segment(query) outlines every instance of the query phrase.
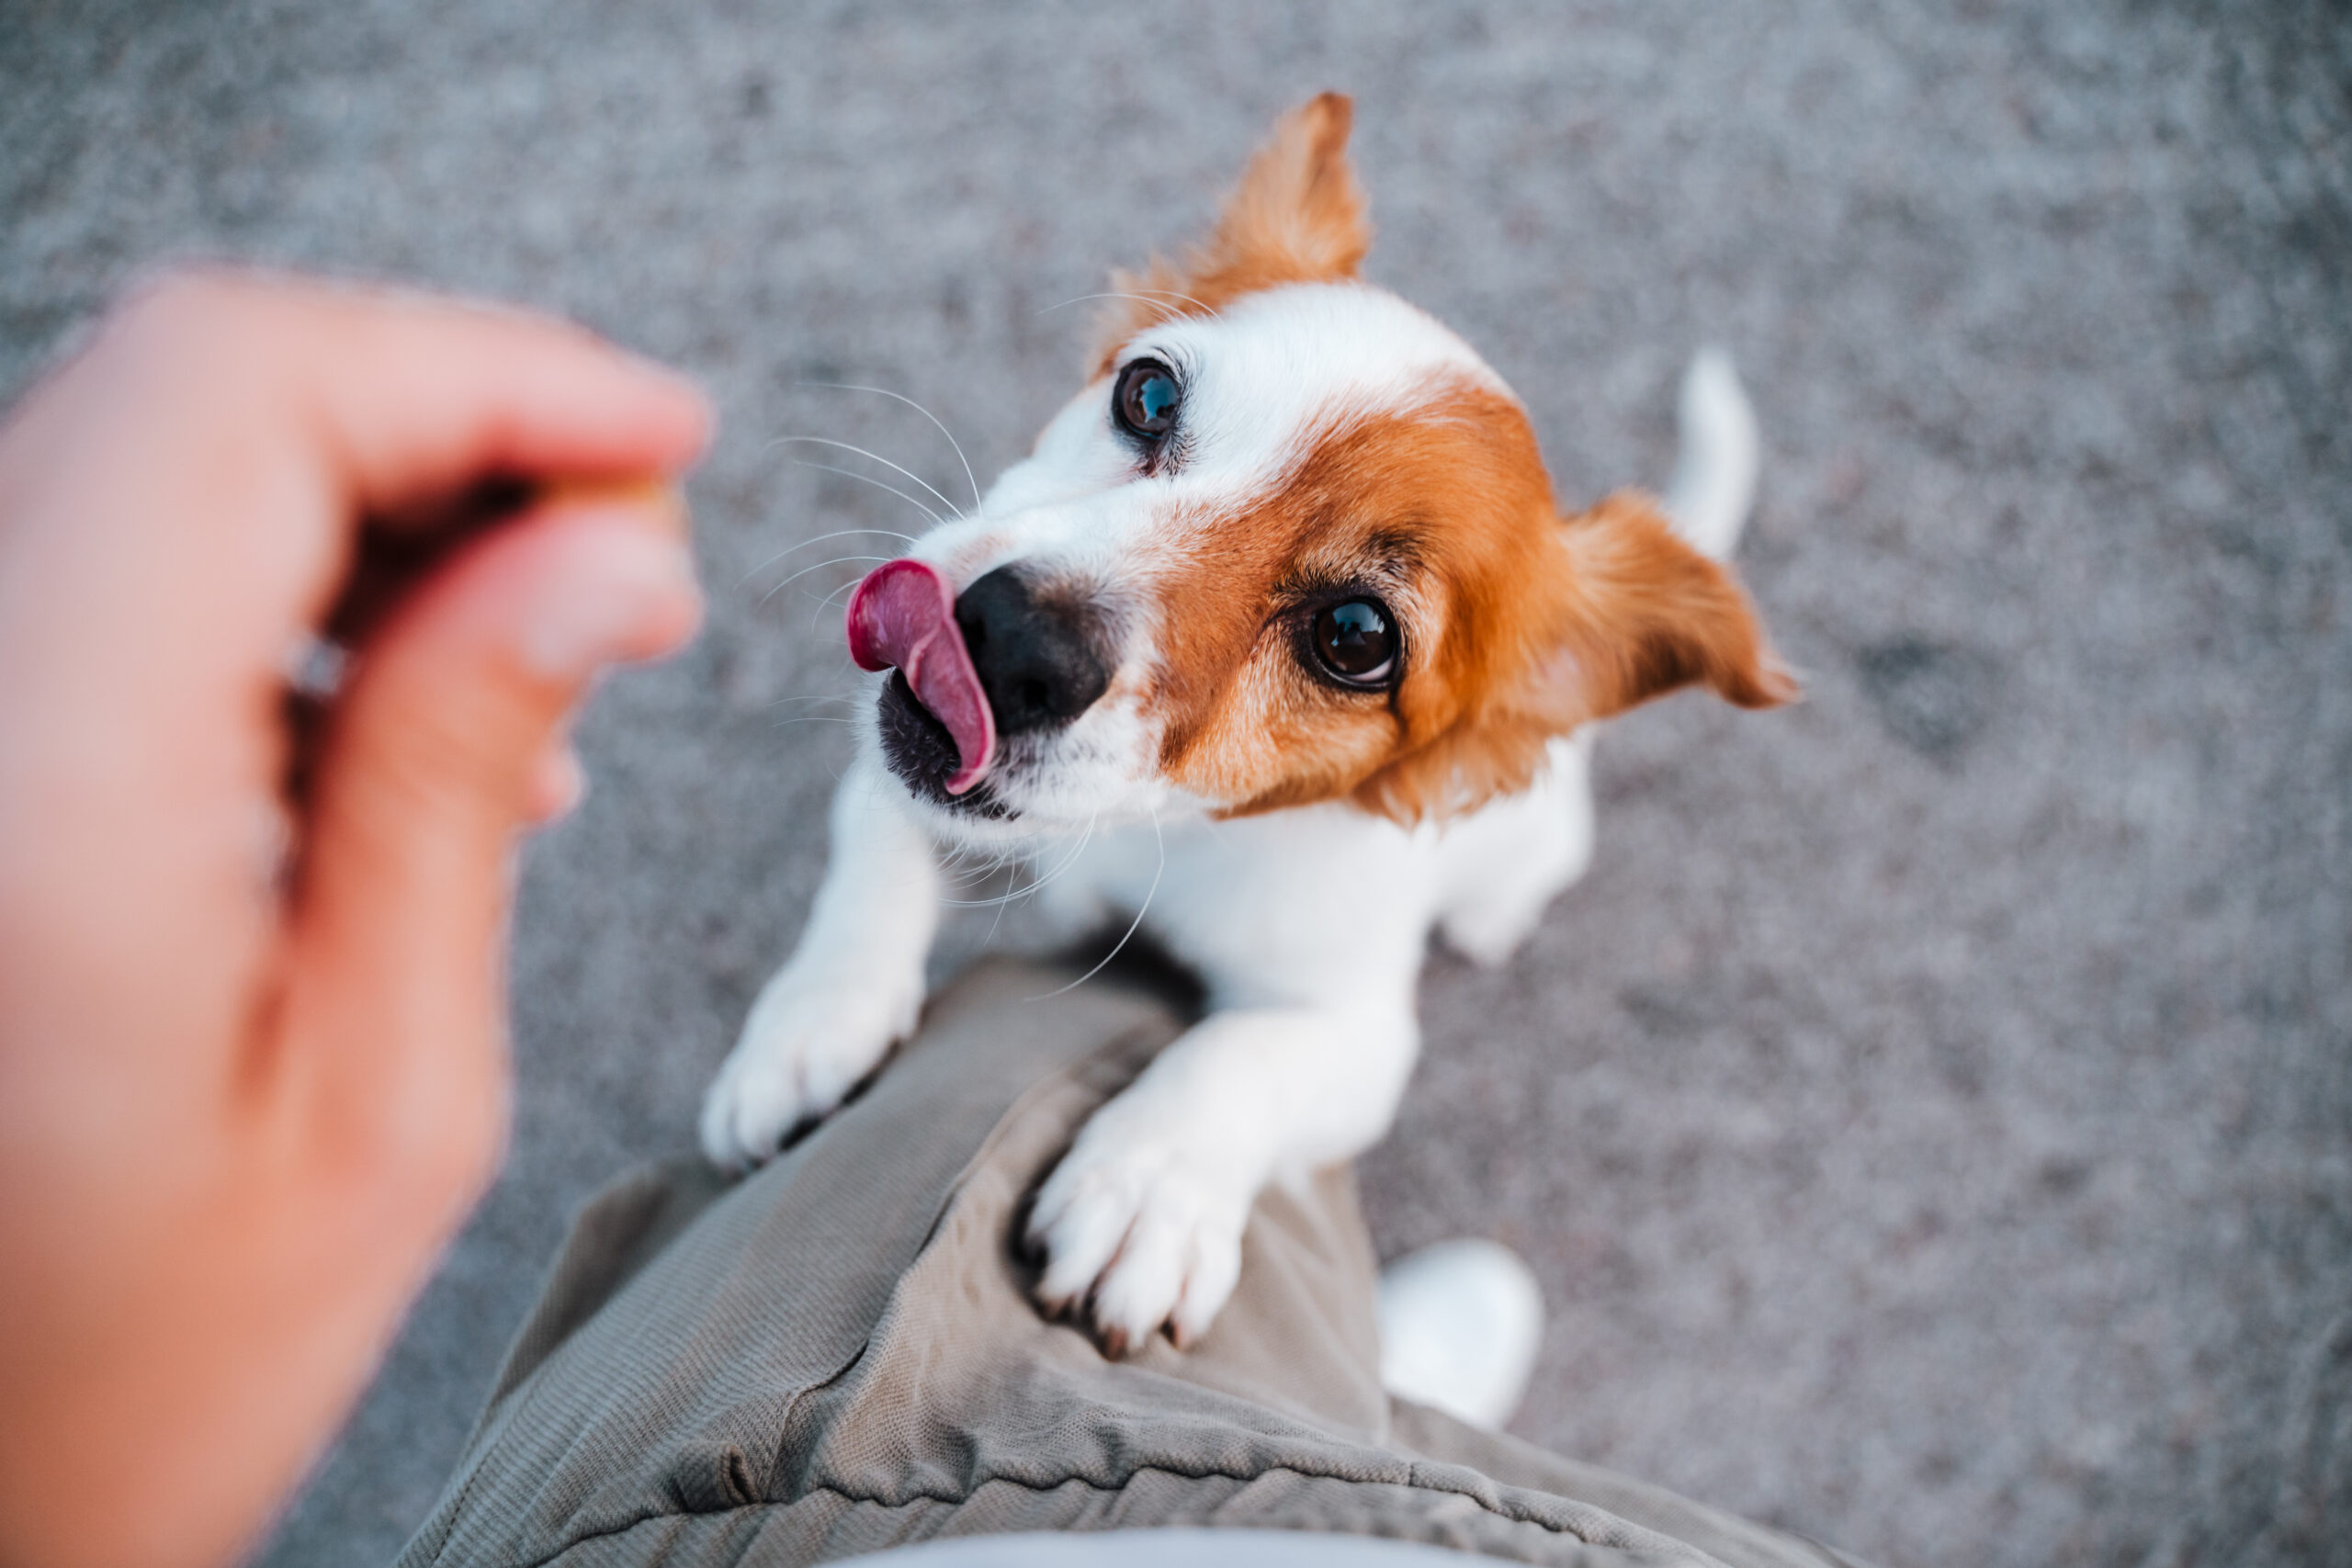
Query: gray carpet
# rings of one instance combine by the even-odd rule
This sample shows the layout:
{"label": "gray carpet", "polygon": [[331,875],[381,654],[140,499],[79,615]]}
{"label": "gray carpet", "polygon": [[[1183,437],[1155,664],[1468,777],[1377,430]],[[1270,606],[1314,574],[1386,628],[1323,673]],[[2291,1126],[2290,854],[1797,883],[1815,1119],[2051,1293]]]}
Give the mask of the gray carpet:
{"label": "gray carpet", "polygon": [[876,447],[952,493],[962,475],[931,427],[883,400],[807,385],[860,380],[922,398],[989,470],[1012,458],[1071,381],[1102,269],[1187,237],[1277,110],[1326,85],[1358,95],[1360,160],[1382,229],[1372,272],[1461,329],[1525,395],[1567,499],[1668,472],[1672,379],[1700,341],[1728,344],[1751,381],[1770,450],[1744,568],[1810,700],[1758,717],[1685,696],[1620,723],[1602,740],[1599,863],[1504,973],[1436,961],[1424,988],[1430,1049],[1398,1130],[1363,1168],[1385,1251],[1467,1231],[1500,1235],[1536,1263],[1555,1314],[1522,1435],[1905,1565],[2352,1562],[2352,29],[2341,7],[1935,4],[910,7],[516,0],[264,6],[0,2],[0,388],[13,389],[123,279],[166,254],[243,256],[424,280],[564,310],[707,378],[727,434],[694,490],[715,615],[695,651],[608,688],[584,729],[591,801],[530,853],[516,961],[521,1098],[513,1160],[266,1558],[282,1565],[380,1562],[431,1499],[571,1204],[629,1161],[686,1145],[693,1106],[757,982],[791,942],[821,864],[821,807],[847,743],[820,697],[851,684],[824,595],[859,570],[795,541],[917,517],[882,491],[792,465],[774,437],[812,433]]}

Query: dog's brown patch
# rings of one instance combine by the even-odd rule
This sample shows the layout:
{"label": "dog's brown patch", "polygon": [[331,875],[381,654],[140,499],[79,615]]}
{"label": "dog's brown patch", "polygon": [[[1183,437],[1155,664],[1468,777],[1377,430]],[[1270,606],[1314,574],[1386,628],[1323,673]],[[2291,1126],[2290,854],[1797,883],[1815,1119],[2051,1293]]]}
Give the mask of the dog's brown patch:
{"label": "dog's brown patch", "polygon": [[[1329,427],[1276,491],[1242,511],[1179,522],[1156,584],[1162,632],[1150,703],[1164,721],[1161,765],[1170,780],[1240,816],[1340,798],[1405,822],[1469,810],[1532,782],[1550,738],[1688,683],[1703,682],[1740,706],[1771,706],[1795,691],[1769,651],[1743,593],[1722,569],[1682,542],[1646,499],[1622,493],[1566,524],[1557,517],[1534,439],[1521,411],[1501,394],[1458,380],[1437,388],[1419,409]],[[1389,692],[1350,691],[1317,677],[1303,656],[1305,622],[1322,605],[1362,592],[1382,597],[1403,626],[1405,675]]]}
{"label": "dog's brown patch", "polygon": [[1523,592],[1490,577],[1503,592],[1471,604],[1465,612],[1514,628],[1501,642],[1512,656],[1476,671],[1458,701],[1459,719],[1428,744],[1403,753],[1352,791],[1357,805],[1403,821],[1456,814],[1526,787],[1543,764],[1548,739],[1695,682],[1742,707],[1763,709],[1794,699],[1799,687],[1769,647],[1744,592],[1727,571],[1680,539],[1649,497],[1620,491],[1577,517],[1551,525]]}
{"label": "dog's brown patch", "polygon": [[1109,372],[1120,346],[1146,327],[1171,317],[1211,314],[1242,295],[1286,284],[1342,281],[1355,277],[1373,238],[1363,198],[1344,152],[1353,116],[1350,98],[1327,92],[1284,116],[1268,142],[1254,154],[1210,236],[1174,264],[1156,258],[1142,274],[1114,273],[1111,288],[1130,297],[1108,310],[1095,374]]}

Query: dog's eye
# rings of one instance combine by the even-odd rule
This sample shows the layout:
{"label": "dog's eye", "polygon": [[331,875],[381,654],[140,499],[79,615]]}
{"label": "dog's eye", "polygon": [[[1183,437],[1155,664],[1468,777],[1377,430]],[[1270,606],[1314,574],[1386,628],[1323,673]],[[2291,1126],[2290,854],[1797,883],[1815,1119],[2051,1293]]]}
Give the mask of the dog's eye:
{"label": "dog's eye", "polygon": [[1324,608],[1317,615],[1311,633],[1315,654],[1327,671],[1344,683],[1362,687],[1384,684],[1394,671],[1398,639],[1388,610],[1376,600],[1358,598]]}
{"label": "dog's eye", "polygon": [[1114,388],[1113,405],[1114,418],[1125,432],[1148,443],[1156,443],[1164,438],[1176,423],[1181,400],[1181,389],[1173,370],[1160,361],[1147,358],[1135,361],[1122,369]]}

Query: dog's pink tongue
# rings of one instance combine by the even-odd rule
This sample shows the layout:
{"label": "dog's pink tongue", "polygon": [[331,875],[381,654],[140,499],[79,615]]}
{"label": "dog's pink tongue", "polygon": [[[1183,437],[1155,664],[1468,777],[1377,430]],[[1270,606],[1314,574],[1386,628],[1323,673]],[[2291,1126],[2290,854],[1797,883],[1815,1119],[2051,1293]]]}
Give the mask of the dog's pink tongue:
{"label": "dog's pink tongue", "polygon": [[876,671],[895,667],[902,672],[917,699],[946,728],[958,750],[959,770],[944,784],[949,795],[962,795],[981,780],[992,760],[996,732],[989,702],[954,616],[954,596],[945,580],[928,564],[901,558],[876,569],[860,582],[848,604],[846,625],[851,656],[861,668]]}

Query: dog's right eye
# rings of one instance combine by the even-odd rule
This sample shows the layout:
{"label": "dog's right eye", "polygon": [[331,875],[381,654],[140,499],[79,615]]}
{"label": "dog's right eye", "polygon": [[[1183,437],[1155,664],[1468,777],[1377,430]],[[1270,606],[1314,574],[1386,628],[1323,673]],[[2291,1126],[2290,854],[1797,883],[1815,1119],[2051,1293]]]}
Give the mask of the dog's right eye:
{"label": "dog's right eye", "polygon": [[1151,446],[1158,444],[1174,428],[1181,403],[1181,387],[1172,369],[1159,360],[1147,358],[1135,361],[1122,368],[1114,389],[1113,405],[1114,419],[1125,433]]}
{"label": "dog's right eye", "polygon": [[1327,672],[1348,687],[1369,688],[1389,684],[1395,673],[1398,640],[1392,617],[1384,604],[1374,599],[1357,597],[1322,609],[1312,623],[1312,644],[1318,662]]}

